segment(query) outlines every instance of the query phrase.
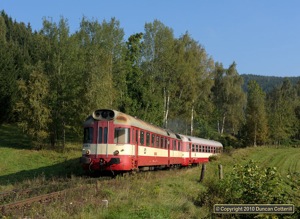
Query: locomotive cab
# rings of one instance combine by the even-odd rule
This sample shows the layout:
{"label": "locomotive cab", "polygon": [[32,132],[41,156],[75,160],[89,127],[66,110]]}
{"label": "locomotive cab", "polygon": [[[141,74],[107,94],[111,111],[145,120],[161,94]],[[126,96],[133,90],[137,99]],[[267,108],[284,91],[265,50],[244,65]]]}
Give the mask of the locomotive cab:
{"label": "locomotive cab", "polygon": [[130,143],[130,128],[125,124],[116,124],[115,112],[112,110],[96,110],[84,123],[84,138],[81,161],[82,165],[85,170],[96,171],[112,171],[112,169],[115,171],[127,171],[132,169],[132,163],[131,158],[129,161],[127,154],[132,152],[132,146]]}

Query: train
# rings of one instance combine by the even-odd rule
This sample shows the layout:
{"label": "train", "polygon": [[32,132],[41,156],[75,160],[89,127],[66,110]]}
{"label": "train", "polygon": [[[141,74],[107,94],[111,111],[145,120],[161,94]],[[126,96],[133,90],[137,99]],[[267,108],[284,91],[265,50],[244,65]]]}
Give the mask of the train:
{"label": "train", "polygon": [[222,152],[223,146],[220,142],[176,133],[170,130],[159,127],[122,112],[111,109],[97,109],[84,121],[83,127],[84,137],[83,142],[82,155],[80,159],[80,163],[85,171],[90,172],[106,173],[108,172],[114,174],[135,171],[161,169],[179,167],[186,167],[196,165],[209,161],[210,156],[218,154]]}

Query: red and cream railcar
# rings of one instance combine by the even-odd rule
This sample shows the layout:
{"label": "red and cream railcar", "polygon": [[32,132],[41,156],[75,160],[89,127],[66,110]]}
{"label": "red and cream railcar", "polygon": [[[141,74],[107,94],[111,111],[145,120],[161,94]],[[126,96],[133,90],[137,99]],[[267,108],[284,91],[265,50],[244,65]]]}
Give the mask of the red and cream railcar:
{"label": "red and cream railcar", "polygon": [[219,142],[211,140],[195,137],[183,135],[180,135],[182,142],[183,148],[187,148],[184,152],[183,161],[183,165],[186,166],[187,164],[192,165],[196,165],[200,163],[208,162],[209,161],[209,157],[215,154],[221,153],[223,148],[223,145]]}
{"label": "red and cream railcar", "polygon": [[101,109],[95,111],[84,123],[84,141],[81,160],[84,169],[94,171],[115,171],[120,172],[141,169],[151,169],[181,165],[183,156],[182,149],[182,141],[179,135],[167,130],[160,128],[128,115],[114,110],[105,109]]}

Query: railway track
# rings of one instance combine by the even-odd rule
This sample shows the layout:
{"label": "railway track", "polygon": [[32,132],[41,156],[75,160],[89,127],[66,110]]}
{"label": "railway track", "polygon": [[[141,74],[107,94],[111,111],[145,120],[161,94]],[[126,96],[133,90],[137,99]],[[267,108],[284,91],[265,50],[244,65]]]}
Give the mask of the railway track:
{"label": "railway track", "polygon": [[78,192],[88,190],[96,191],[94,192],[97,193],[102,189],[98,186],[100,181],[114,180],[110,177],[102,177],[100,178],[89,178],[85,179],[78,184],[72,184],[72,182],[67,182],[61,183],[54,185],[47,185],[31,188],[23,189],[16,189],[4,192],[0,192],[0,218],[7,216],[23,215],[24,216],[28,210],[36,204],[45,205],[53,201],[58,201],[62,200],[71,195]]}
{"label": "railway track", "polygon": [[73,190],[71,189],[65,189],[65,190],[54,192],[37,196],[10,203],[2,205],[0,207],[2,215],[6,215],[16,210],[18,210],[30,207],[32,203],[40,202],[41,203],[46,203],[58,198],[59,198],[65,195],[67,191]]}
{"label": "railway track", "polygon": [[[2,192],[0,194],[0,218],[4,216],[13,215],[18,212],[26,212],[34,203],[46,204],[59,199],[63,199],[66,195],[71,194],[77,191],[83,190],[83,184],[85,189],[88,188],[92,188],[96,185],[95,189],[98,190],[98,186],[97,183],[99,179],[94,179],[90,178],[85,180],[80,184],[74,185],[70,185],[70,183],[65,183],[53,186],[52,187],[48,185],[39,187],[25,189],[23,190],[14,190]],[[103,180],[109,180],[107,179],[100,179],[101,182]]]}
{"label": "railway track", "polygon": [[42,194],[50,193],[66,189],[67,188],[69,188],[69,184],[65,183],[60,183],[62,184],[52,185],[45,185],[37,187],[30,188],[24,189],[16,189],[9,191],[1,192],[0,195],[0,205],[3,205],[10,202],[17,201],[21,199],[29,198],[33,196],[44,195]]}

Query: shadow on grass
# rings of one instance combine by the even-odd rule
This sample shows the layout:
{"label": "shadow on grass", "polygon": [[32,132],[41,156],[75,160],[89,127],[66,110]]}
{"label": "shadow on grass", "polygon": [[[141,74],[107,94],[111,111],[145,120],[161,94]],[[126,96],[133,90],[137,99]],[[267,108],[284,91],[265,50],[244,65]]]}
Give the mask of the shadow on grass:
{"label": "shadow on grass", "polygon": [[30,140],[20,129],[17,125],[6,124],[2,124],[1,126],[0,124],[0,146],[2,147],[6,147],[20,149],[30,149],[31,145]]}
{"label": "shadow on grass", "polygon": [[67,160],[63,162],[53,165],[30,170],[24,170],[16,173],[0,176],[0,185],[4,186],[9,184],[13,184],[27,180],[32,180],[36,178],[43,177],[47,179],[58,178],[67,178],[71,176],[80,176],[84,174],[84,172],[79,162],[79,158],[75,158],[73,159]]}

